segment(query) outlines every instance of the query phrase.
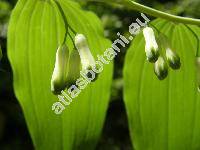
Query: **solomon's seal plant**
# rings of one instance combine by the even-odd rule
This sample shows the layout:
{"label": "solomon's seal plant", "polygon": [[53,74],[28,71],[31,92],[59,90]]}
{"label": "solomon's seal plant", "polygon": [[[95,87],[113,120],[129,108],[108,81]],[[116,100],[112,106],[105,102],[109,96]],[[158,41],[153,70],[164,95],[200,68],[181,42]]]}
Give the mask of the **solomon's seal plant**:
{"label": "solomon's seal plant", "polygon": [[[96,67],[94,58],[91,53],[88,45],[86,37],[82,34],[78,34],[75,36],[74,43],[74,48],[70,54],[69,56],[69,52],[68,47],[64,44],[58,48],[56,55],[56,59],[55,66],[52,77],[51,82],[51,89],[54,94],[58,94],[67,87],[71,84],[76,81],[80,74],[80,71],[85,71],[90,70],[94,67]],[[86,76],[90,76],[89,72]],[[79,70],[81,66],[82,70]],[[97,78],[98,77],[94,78],[97,79]],[[96,80],[91,80],[94,81]]]}
{"label": "solomon's seal plant", "polygon": [[175,52],[171,46],[170,42],[167,36],[166,37],[163,33],[159,33],[159,38],[161,46],[165,52],[166,59],[170,67],[175,70],[180,69],[181,65],[181,63],[179,55]]}
{"label": "solomon's seal plant", "polygon": [[[180,58],[176,52],[172,50],[169,40],[166,36],[157,29],[154,27],[158,32],[158,33],[157,37],[154,33],[153,29],[150,27],[146,27],[143,29],[143,33],[145,41],[145,51],[147,59],[149,62],[154,63],[154,71],[159,80],[162,80],[166,78],[168,74],[168,65],[174,70],[180,69],[181,65]],[[168,64],[166,63],[167,61],[168,63]],[[157,39],[159,40],[156,40]]]}
{"label": "solomon's seal plant", "polygon": [[[200,78],[200,63],[199,58],[200,54],[196,55],[199,39],[200,31],[199,29],[200,23],[199,19],[188,18],[176,16],[159,11],[140,4],[132,0],[89,0],[117,4],[116,7],[131,9],[159,18],[151,22],[155,27],[151,26],[150,21],[145,19],[145,23],[138,22],[131,25],[131,36],[127,37],[117,34],[120,38],[115,41],[112,47],[105,54],[104,52],[112,43],[103,36],[103,29],[97,16],[90,12],[83,11],[79,5],[73,0],[19,0],[12,14],[8,31],[8,55],[12,67],[15,93],[23,109],[29,130],[36,150],[94,150],[99,137],[100,137],[109,103],[110,91],[112,80],[113,70],[112,61],[114,57],[121,50],[117,46],[121,45],[124,49],[131,42],[130,48],[126,51],[126,55],[123,72],[123,98],[127,113],[131,138],[135,150],[199,150],[200,146],[200,124],[199,120],[200,116],[200,95],[197,91],[197,81],[200,86],[200,79],[196,80],[196,74]],[[79,72],[85,70],[94,71],[94,59],[92,54],[99,54],[104,53],[98,61],[100,65],[107,64],[99,70],[104,70],[98,80],[94,82],[86,90],[86,86],[91,82],[93,76],[87,81],[87,77]],[[52,109],[58,114],[60,110],[67,109],[61,114],[56,116],[50,109],[58,96],[60,100],[53,105]],[[139,24],[144,27],[143,34],[137,34],[140,28]],[[162,80],[165,79],[169,75],[168,79],[161,82],[154,77]],[[63,91],[62,90],[72,84],[67,90]],[[61,92],[62,95],[54,96],[52,92],[57,95]],[[197,59],[197,68],[195,65],[195,59]],[[193,37],[195,32],[198,38]],[[180,68],[182,70],[174,72]],[[148,27],[145,26],[148,21]],[[150,63],[147,63],[146,57]],[[187,28],[186,24],[190,24]],[[71,107],[67,107],[70,103]],[[85,90],[80,94],[83,89]]]}
{"label": "solomon's seal plant", "polygon": [[[82,34],[79,34],[69,25],[67,20],[62,9],[62,8],[58,2],[59,1],[55,1],[58,8],[62,16],[63,20],[65,24],[66,31],[63,43],[58,49],[56,55],[56,60],[54,70],[52,75],[51,84],[51,91],[55,94],[60,94],[62,90],[63,90],[73,84],[80,75],[80,68],[82,68],[82,71],[90,70],[93,67],[95,67],[95,62],[94,58],[91,53],[88,45],[86,37]],[[65,45],[66,41],[68,35],[69,36],[73,44],[73,48],[72,52],[69,52],[69,50],[66,44]],[[69,30],[71,30],[75,36],[75,38],[73,38],[71,34],[70,35]],[[98,77],[96,75],[95,80],[91,81],[95,81]],[[90,76],[90,73],[88,73],[87,76]]]}

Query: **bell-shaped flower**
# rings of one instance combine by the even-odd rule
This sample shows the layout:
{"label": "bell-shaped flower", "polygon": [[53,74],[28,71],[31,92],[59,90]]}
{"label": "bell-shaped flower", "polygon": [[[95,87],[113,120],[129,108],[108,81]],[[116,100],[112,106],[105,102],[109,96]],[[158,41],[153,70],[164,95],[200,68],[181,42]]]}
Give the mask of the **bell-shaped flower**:
{"label": "bell-shaped flower", "polygon": [[175,70],[180,68],[181,65],[180,58],[176,53],[176,52],[173,51],[169,48],[167,48],[166,51],[166,57],[170,67],[173,69],[175,69]]}
{"label": "bell-shaped flower", "polygon": [[157,44],[153,29],[149,27],[145,27],[143,30],[143,34],[145,39],[145,49],[147,60],[150,62],[154,62],[152,63],[156,62],[159,56],[159,51],[158,44]]}
{"label": "bell-shaped flower", "polygon": [[66,86],[67,79],[68,67],[69,56],[69,52],[68,48],[66,44],[62,44],[62,45],[58,47],[56,54],[56,58],[55,65],[52,76],[51,81],[51,91],[55,94],[60,94],[61,90],[63,90]]}
{"label": "bell-shaped flower", "polygon": [[168,74],[168,68],[167,64],[164,59],[163,57],[159,56],[158,60],[155,62],[154,67],[154,71],[156,75],[158,78],[158,79],[162,80],[166,78]]}
{"label": "bell-shaped flower", "polygon": [[[96,65],[95,59],[94,58],[89,48],[86,37],[82,34],[77,34],[75,37],[75,45],[79,53],[81,61],[82,69],[83,72],[86,72],[86,76],[89,78],[91,78],[92,74],[90,73],[93,72],[92,70],[97,67],[97,69],[99,68]],[[96,74],[94,80],[93,78],[92,82],[96,81],[97,77],[98,79],[98,74]]]}
{"label": "bell-shaped flower", "polygon": [[95,61],[93,56],[92,55],[87,42],[86,37],[82,34],[77,34],[75,37],[75,45],[79,53],[81,61],[82,66],[82,70],[85,70],[90,68],[94,66],[95,66]]}

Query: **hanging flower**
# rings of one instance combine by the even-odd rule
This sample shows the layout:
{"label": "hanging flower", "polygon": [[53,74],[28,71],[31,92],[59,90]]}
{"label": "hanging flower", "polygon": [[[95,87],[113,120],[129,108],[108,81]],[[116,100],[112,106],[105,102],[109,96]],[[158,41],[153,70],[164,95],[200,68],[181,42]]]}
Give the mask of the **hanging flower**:
{"label": "hanging flower", "polygon": [[166,57],[170,67],[173,69],[175,69],[175,70],[180,68],[181,65],[180,58],[176,53],[169,48],[167,48],[166,51]]}
{"label": "hanging flower", "polygon": [[68,68],[69,52],[68,48],[66,44],[62,44],[64,45],[59,46],[56,53],[56,58],[55,65],[51,80],[51,91],[55,94],[60,94],[61,90],[63,90],[66,86],[67,78]]}
{"label": "hanging flower", "polygon": [[158,78],[158,79],[162,80],[166,78],[168,74],[168,68],[167,64],[164,59],[164,58],[160,56],[156,62],[155,61],[154,67],[154,71],[156,75]]}
{"label": "hanging flower", "polygon": [[145,50],[147,59],[149,62],[153,62],[153,63],[157,61],[159,54],[158,44],[157,44],[153,29],[149,27],[145,27],[143,30],[143,34],[145,39]]}
{"label": "hanging flower", "polygon": [[91,52],[87,43],[86,37],[82,34],[77,34],[75,37],[75,45],[79,53],[81,61],[82,66],[82,70],[85,70],[90,68],[94,66],[95,66],[95,62],[94,58],[91,53]]}

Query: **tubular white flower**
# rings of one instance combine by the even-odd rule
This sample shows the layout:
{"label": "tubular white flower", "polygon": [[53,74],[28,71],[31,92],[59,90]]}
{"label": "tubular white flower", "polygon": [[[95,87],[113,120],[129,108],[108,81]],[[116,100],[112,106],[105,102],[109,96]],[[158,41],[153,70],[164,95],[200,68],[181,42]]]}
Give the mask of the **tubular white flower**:
{"label": "tubular white flower", "polygon": [[156,62],[155,61],[154,67],[154,71],[156,75],[158,78],[158,79],[162,80],[166,78],[168,74],[168,68],[167,64],[164,59],[164,58],[160,56]]}
{"label": "tubular white flower", "polygon": [[82,69],[83,70],[90,68],[91,66],[95,66],[95,62],[94,57],[93,57],[89,48],[88,45],[86,38],[83,34],[77,34],[75,37],[75,45],[79,53],[81,59]]}
{"label": "tubular white flower", "polygon": [[181,65],[180,58],[176,53],[169,48],[167,48],[166,51],[166,57],[170,67],[173,69],[179,69]]}
{"label": "tubular white flower", "polygon": [[158,45],[156,41],[153,29],[149,27],[145,27],[143,30],[143,34],[145,39],[145,49],[147,60],[150,62],[156,62],[156,61],[158,58],[159,54]]}
{"label": "tubular white flower", "polygon": [[66,44],[62,44],[64,45],[59,46],[56,53],[56,58],[55,65],[51,80],[51,90],[54,94],[58,94],[65,88],[67,79],[68,65],[69,53],[68,46],[67,48]]}

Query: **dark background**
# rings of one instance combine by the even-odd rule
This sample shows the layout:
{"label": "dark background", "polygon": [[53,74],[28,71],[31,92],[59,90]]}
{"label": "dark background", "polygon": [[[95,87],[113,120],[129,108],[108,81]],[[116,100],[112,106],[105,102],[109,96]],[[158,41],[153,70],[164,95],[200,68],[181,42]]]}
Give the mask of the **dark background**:
{"label": "dark background", "polygon": [[[16,0],[0,0],[0,43],[3,53],[3,57],[0,63],[0,150],[29,150],[34,149],[25,121],[22,111],[13,91],[12,74],[11,68],[7,58],[6,46],[6,42],[7,38],[6,35],[9,18],[11,11],[15,6]],[[106,119],[103,130],[102,135],[97,146],[97,150],[130,150],[132,149],[128,130],[128,126],[126,114],[124,105],[122,97],[122,88],[123,84],[122,77],[122,72],[124,57],[126,50],[119,54],[115,60],[114,79],[111,98],[109,107]],[[84,9],[90,10],[94,12],[101,18],[103,25],[105,29],[105,34],[109,39],[114,40],[116,39],[116,33],[119,32],[125,34],[127,33],[128,26],[140,15],[139,12],[130,11],[117,8],[114,6],[103,5],[98,3],[89,3],[79,0]],[[186,16],[191,17],[200,18],[200,0],[149,0],[147,1],[143,0],[139,0],[138,2],[163,11],[182,16]]]}

